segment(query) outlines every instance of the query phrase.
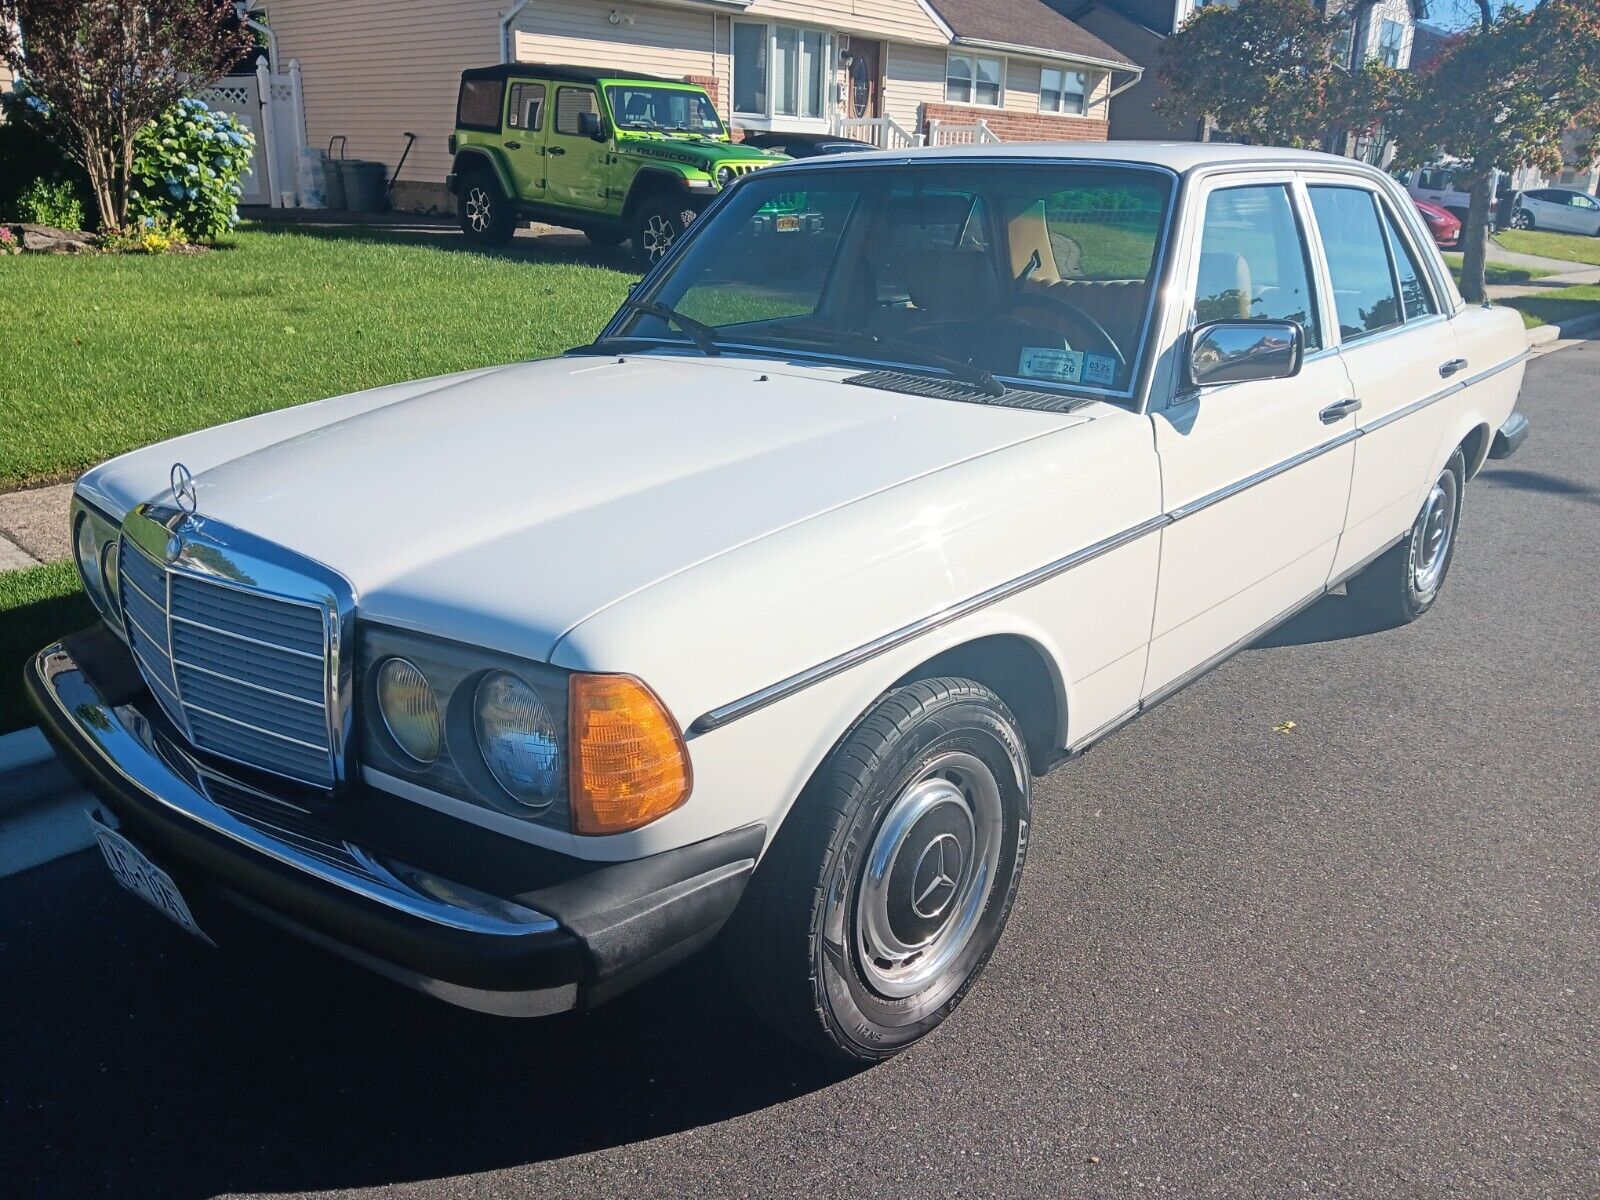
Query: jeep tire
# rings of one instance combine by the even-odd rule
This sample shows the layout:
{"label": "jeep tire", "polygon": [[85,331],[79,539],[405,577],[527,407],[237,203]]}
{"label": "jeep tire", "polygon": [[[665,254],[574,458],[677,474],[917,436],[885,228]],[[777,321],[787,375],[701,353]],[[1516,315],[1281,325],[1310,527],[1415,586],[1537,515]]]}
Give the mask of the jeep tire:
{"label": "jeep tire", "polygon": [[461,231],[468,240],[481,245],[503,246],[512,238],[517,223],[515,212],[491,170],[477,166],[463,175],[458,196],[458,214]]}
{"label": "jeep tire", "polygon": [[685,225],[683,215],[687,207],[684,201],[669,195],[660,194],[646,197],[639,205],[634,215],[631,238],[634,257],[640,270],[647,270],[663,257],[683,233]]}

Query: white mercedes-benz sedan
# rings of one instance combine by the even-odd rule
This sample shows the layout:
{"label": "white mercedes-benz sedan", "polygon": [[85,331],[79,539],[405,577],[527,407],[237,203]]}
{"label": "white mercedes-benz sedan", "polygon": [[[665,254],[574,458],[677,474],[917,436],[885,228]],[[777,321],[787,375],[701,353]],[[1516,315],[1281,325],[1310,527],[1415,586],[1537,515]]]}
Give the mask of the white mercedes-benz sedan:
{"label": "white mercedes-benz sedan", "polygon": [[79,569],[103,621],[38,653],[27,681],[44,729],[98,797],[90,818],[115,877],[195,934],[246,939],[261,918],[447,1001],[497,1014],[533,1015],[599,1003],[721,937],[734,981],[786,1032],[821,1051],[869,1061],[896,1053],[940,1024],[978,977],[1002,933],[1028,851],[1031,784],[1339,585],[1393,624],[1432,607],[1450,568],[1469,480],[1526,436],[1515,407],[1527,351],[1516,312],[1464,304],[1407,195],[1377,170],[1312,152],[1132,144],[973,147],[823,158],[765,169],[729,187],[593,341],[560,357],[377,389],[254,417],[122,456],[79,480],[74,516]]}

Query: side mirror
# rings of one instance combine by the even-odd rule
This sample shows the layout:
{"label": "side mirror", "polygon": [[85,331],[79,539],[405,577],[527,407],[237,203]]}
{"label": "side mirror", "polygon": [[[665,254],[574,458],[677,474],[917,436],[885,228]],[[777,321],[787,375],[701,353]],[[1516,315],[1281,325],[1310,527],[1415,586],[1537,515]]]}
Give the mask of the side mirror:
{"label": "side mirror", "polygon": [[597,142],[605,142],[609,136],[609,131],[605,123],[599,114],[594,112],[579,112],[578,117],[578,131],[580,135]]}
{"label": "side mirror", "polygon": [[1233,321],[1213,322],[1199,326],[1189,333],[1187,355],[1189,383],[1197,387],[1226,383],[1294,378],[1300,371],[1304,355],[1304,335],[1299,323],[1282,321]]}

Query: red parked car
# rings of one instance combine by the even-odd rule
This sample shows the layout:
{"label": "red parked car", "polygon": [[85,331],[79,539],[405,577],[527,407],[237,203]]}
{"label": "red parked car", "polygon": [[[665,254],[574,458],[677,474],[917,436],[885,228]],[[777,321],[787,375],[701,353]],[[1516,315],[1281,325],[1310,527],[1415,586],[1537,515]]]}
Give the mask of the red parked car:
{"label": "red parked car", "polygon": [[1424,201],[1414,199],[1413,202],[1423,218],[1435,243],[1442,248],[1453,248],[1459,243],[1462,230],[1462,222],[1453,214],[1441,207]]}

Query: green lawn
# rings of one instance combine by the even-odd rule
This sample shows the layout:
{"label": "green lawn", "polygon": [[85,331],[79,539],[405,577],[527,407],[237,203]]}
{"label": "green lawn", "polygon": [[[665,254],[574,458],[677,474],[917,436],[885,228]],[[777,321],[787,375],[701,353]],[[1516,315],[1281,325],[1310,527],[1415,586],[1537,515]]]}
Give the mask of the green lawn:
{"label": "green lawn", "polygon": [[0,303],[15,319],[5,322],[3,370],[0,381],[0,489],[68,476],[118,453],[193,429],[318,398],[407,379],[551,354],[594,337],[634,282],[621,251],[477,253],[455,238],[354,229],[298,230],[291,226],[244,226],[228,246],[197,256],[21,256],[0,259]]}
{"label": "green lawn", "polygon": [[96,615],[81,589],[74,565],[69,561],[0,574],[0,734],[35,723],[21,692],[21,672],[28,657],[60,636],[91,624]]}
{"label": "green lawn", "polygon": [[1600,285],[1582,285],[1550,290],[1540,294],[1510,298],[1498,302],[1518,309],[1522,314],[1525,325],[1531,328],[1546,324],[1555,324],[1578,317],[1600,312]]}
{"label": "green lawn", "polygon": [[1499,244],[1509,251],[1593,265],[1600,265],[1600,238],[1540,231],[1504,230],[1494,235]]}
{"label": "green lawn", "polygon": [[[1558,273],[1548,269],[1511,266],[1499,263],[1488,262],[1485,271],[1486,283],[1490,285],[1515,285],[1528,283]],[[1446,253],[1443,257],[1456,281],[1460,282],[1463,255],[1454,253]]]}

